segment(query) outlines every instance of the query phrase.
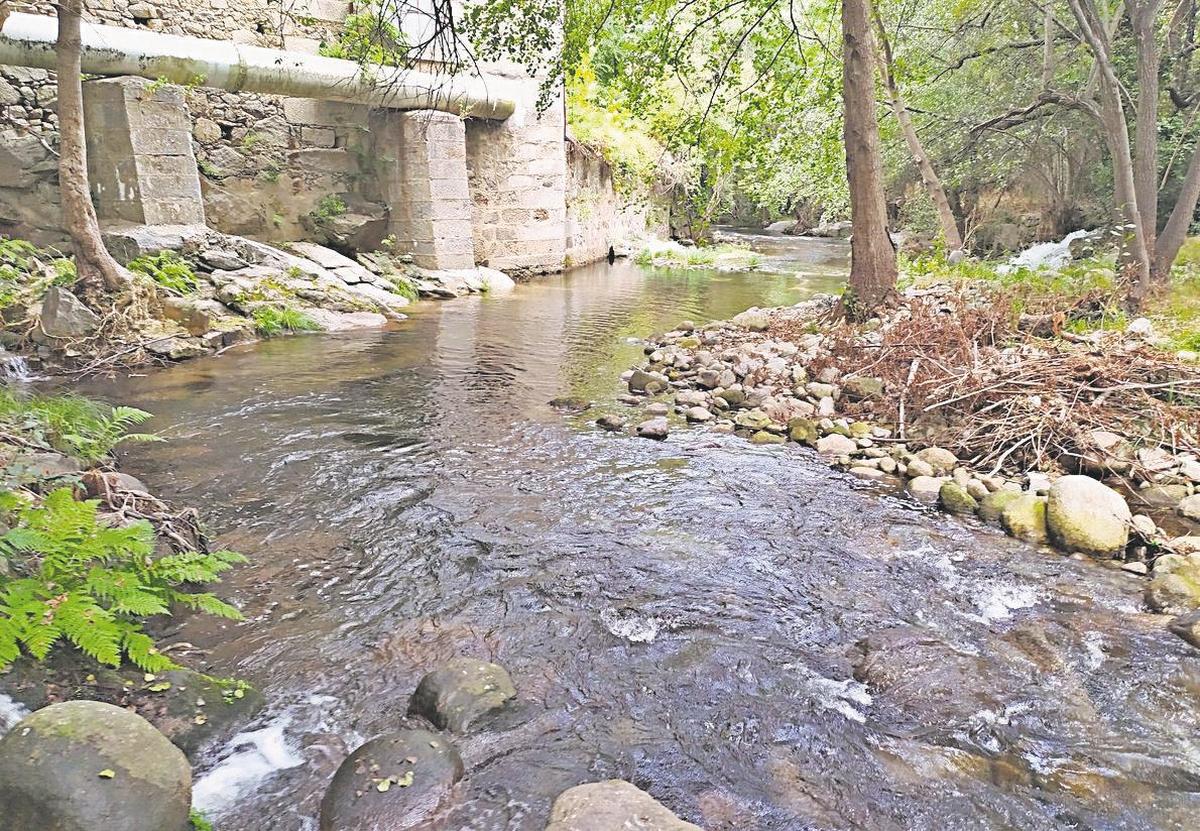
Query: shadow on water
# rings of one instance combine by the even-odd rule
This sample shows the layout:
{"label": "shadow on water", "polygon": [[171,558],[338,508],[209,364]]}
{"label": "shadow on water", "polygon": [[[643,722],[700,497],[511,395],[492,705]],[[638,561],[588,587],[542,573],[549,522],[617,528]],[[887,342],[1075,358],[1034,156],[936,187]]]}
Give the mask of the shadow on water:
{"label": "shadow on water", "polygon": [[989,530],[929,514],[828,469],[797,446],[763,448],[693,429],[656,443],[604,434],[545,405],[554,396],[581,396],[613,407],[619,373],[642,357],[638,338],[680,321],[726,317],[749,306],[792,302],[837,283],[837,276],[646,271],[618,262],[523,286],[511,295],[421,305],[405,325],[389,331],[282,339],[145,377],[96,386],[101,394],[152,410],[170,443],[133,450],[126,467],[171,497],[199,506],[223,543],[252,557],[223,587],[248,614],[242,625],[189,618],[172,637],[199,646],[215,671],[246,677],[269,694],[271,713],[235,747],[211,748],[199,800],[229,829],[312,829],[322,788],[349,749],[396,724],[421,674],[456,654],[485,656],[509,667],[526,706],[523,727],[463,745],[472,772],[450,812],[430,828],[542,829],[554,795],[575,783],[613,776],[630,779],[705,829],[1137,829],[1193,827],[1200,803],[1200,675],[1194,653],[1139,609],[1137,579],[1093,564],[1040,553]]}

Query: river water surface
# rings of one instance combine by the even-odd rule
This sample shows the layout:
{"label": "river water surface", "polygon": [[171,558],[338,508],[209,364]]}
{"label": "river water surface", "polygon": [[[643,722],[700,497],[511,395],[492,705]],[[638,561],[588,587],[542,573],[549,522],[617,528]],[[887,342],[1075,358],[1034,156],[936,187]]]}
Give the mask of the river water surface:
{"label": "river water surface", "polygon": [[[421,675],[458,654],[493,659],[509,668],[521,696],[519,727],[464,744],[470,774],[436,829],[543,829],[554,795],[579,782],[626,777],[705,829],[1179,829],[1200,827],[1200,674],[1195,652],[1139,608],[1140,578],[1024,546],[994,531],[934,514],[829,469],[797,445],[757,447],[737,438],[679,428],[662,444],[600,432],[591,423],[598,411],[618,409],[619,374],[643,356],[637,339],[689,319],[725,318],[749,306],[785,304],[837,286],[846,265],[841,243],[760,240],[769,274],[642,270],[629,262],[596,266],[519,287],[511,294],[418,305],[406,323],[386,331],[279,339],[143,377],[98,384],[91,391],[156,412],[154,427],[171,441],[132,450],[124,467],[167,496],[199,507],[222,543],[251,557],[221,588],[248,616],[240,625],[189,618],[171,637],[194,645],[204,666],[249,680],[267,694],[269,709],[233,743],[208,749],[198,772],[197,801],[224,831],[294,831],[315,828],[319,797],[340,760],[365,739],[395,727]],[[554,411],[546,402],[567,395],[599,403],[583,416]]]}

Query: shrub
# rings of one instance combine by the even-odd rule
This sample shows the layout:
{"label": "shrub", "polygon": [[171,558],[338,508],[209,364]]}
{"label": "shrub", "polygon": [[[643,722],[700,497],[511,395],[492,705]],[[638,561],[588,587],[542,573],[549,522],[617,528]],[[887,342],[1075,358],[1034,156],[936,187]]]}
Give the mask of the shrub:
{"label": "shrub", "polygon": [[288,307],[270,306],[260,306],[253,311],[253,318],[257,331],[268,338],[285,332],[318,331],[322,327],[302,312]]}
{"label": "shrub", "polygon": [[147,275],[158,285],[177,294],[189,294],[196,291],[199,284],[191,264],[171,251],[163,251],[155,255],[145,255],[132,260],[128,265],[129,270]]}
{"label": "shrub", "polygon": [[22,399],[6,389],[0,389],[0,423],[36,442],[93,462],[108,456],[116,446],[127,441],[159,441],[159,437],[153,434],[128,432],[130,427],[143,423],[152,417],[150,413],[131,407],[111,407],[77,396],[35,396]]}
{"label": "shrub", "polygon": [[76,501],[69,487],[52,492],[41,506],[21,506],[19,498],[9,492],[0,499],[0,507],[17,514],[14,527],[0,538],[0,551],[13,562],[14,577],[0,578],[0,668],[10,665],[24,652],[42,661],[63,639],[99,663],[117,667],[125,657],[148,673],[174,668],[175,664],[156,649],[153,639],[141,630],[144,618],[169,614],[171,604],[179,604],[212,615],[238,620],[241,612],[208,593],[183,591],[184,585],[218,582],[222,573],[245,558],[229,550],[211,553],[187,552],[154,557],[155,533],[149,522],[139,521],[124,527],[108,527],[97,520],[98,501]]}
{"label": "shrub", "polygon": [[320,44],[319,53],[324,56],[354,61],[362,65],[387,65],[398,66],[404,64],[407,50],[407,41],[405,35],[395,24],[380,17],[378,13],[368,6],[367,10],[347,16],[342,25],[342,30],[334,41]]}
{"label": "shrub", "polygon": [[346,213],[348,208],[344,200],[338,196],[333,194],[329,194],[320,199],[312,215],[319,220],[328,220]]}

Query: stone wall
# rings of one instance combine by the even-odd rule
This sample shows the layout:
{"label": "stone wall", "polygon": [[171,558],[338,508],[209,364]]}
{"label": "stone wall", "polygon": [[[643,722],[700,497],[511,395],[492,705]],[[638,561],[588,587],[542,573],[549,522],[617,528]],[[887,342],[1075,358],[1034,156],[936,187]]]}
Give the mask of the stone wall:
{"label": "stone wall", "polygon": [[637,238],[645,235],[666,236],[669,231],[670,197],[656,192],[652,186],[643,187],[632,193],[619,193],[615,187],[611,168],[602,155],[571,139],[566,144],[567,172],[566,209],[566,262],[568,266],[592,262],[607,257],[610,247],[620,252]]}
{"label": "stone wall", "polygon": [[[194,86],[173,89],[184,98],[191,121],[191,155],[198,170],[206,221],[220,231],[271,241],[310,240],[345,250],[374,248],[399,229],[396,210],[406,201],[421,197],[395,168],[396,161],[424,156],[439,168],[446,166],[437,148],[415,147],[424,138],[414,130],[377,131],[382,113],[359,105],[204,89],[199,78]],[[461,218],[441,217],[437,226],[445,261],[459,265],[469,260],[520,275],[550,272],[606,254],[607,225],[619,219],[614,195],[597,172],[569,173],[562,100],[539,114],[536,105],[540,85],[516,65],[488,65],[489,74],[518,100],[517,112],[505,122],[460,121],[467,178]],[[344,0],[88,0],[88,17],[99,23],[315,53],[323,40],[330,39],[353,6]],[[0,234],[27,236],[41,243],[60,243],[55,148],[57,140],[53,72],[0,67]],[[602,209],[595,217],[569,216],[567,189],[574,181],[579,205],[593,199]],[[14,10],[53,15],[48,3],[17,3]],[[447,194],[456,186],[444,181],[439,191]],[[149,81],[150,94],[166,86]],[[442,211],[456,209],[443,198]]]}

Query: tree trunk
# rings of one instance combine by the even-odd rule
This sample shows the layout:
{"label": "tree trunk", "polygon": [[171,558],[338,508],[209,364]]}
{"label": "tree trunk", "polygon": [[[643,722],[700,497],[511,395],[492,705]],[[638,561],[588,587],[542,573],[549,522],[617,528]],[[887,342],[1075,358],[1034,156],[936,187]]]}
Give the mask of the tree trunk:
{"label": "tree trunk", "polygon": [[1200,198],[1200,140],[1195,148],[1175,205],[1167,222],[1158,238],[1155,253],[1155,270],[1161,279],[1167,278],[1185,240]]}
{"label": "tree trunk", "polygon": [[1132,271],[1127,303],[1132,310],[1139,309],[1149,290],[1152,272],[1150,255],[1138,202],[1131,143],[1119,84],[1109,50],[1108,26],[1099,14],[1093,0],[1068,0],[1084,39],[1095,56],[1105,138],[1112,157],[1115,201],[1131,231],[1126,248]]}
{"label": "tree trunk", "polygon": [[59,178],[64,228],[71,237],[79,276],[87,284],[97,283],[110,292],[122,291],[130,281],[129,275],[112,257],[104,247],[95,210],[91,200],[88,175],[82,98],[80,26],[84,0],[60,0],[57,7],[58,31],[56,47],[57,96],[60,139]]}
{"label": "tree trunk", "polygon": [[845,0],[842,6],[844,135],[853,230],[851,244],[852,263],[845,309],[850,317],[865,318],[893,294],[898,274],[895,249],[888,231],[878,127],[875,109],[874,52],[870,28],[870,0]]}
{"label": "tree trunk", "polygon": [[876,9],[874,15],[879,48],[876,52],[880,75],[883,80],[891,106],[909,150],[918,169],[923,183],[935,207],[946,246],[948,252],[962,251],[964,245],[957,221],[944,188],[931,159],[920,139],[895,77],[893,52],[881,17]]}
{"label": "tree trunk", "polygon": [[1140,214],[1146,251],[1154,252],[1158,221],[1158,120],[1160,51],[1156,35],[1156,24],[1161,0],[1126,0],[1127,11],[1133,30],[1136,47],[1137,63],[1136,73],[1137,83],[1135,150],[1133,154],[1135,197]]}

